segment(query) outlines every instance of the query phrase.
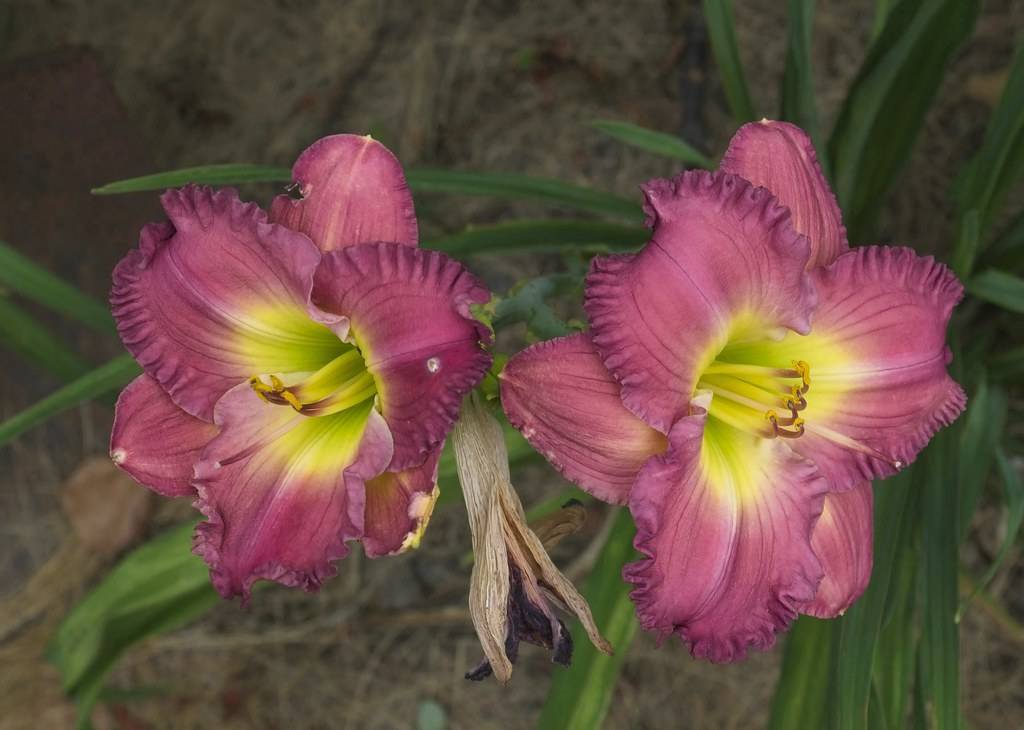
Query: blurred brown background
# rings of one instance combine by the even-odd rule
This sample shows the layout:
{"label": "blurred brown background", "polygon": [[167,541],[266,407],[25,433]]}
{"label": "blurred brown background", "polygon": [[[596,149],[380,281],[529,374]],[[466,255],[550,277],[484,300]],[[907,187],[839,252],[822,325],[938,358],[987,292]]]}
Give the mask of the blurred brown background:
{"label": "blurred brown background", "polygon": [[[703,36],[698,3],[656,0],[571,2],[308,0],[207,2],[7,0],[0,11],[0,237],[102,298],[114,263],[132,245],[141,224],[160,215],[155,195],[95,199],[87,190],[103,182],[153,171],[214,162],[262,162],[286,165],[318,136],[338,131],[373,132],[407,164],[541,174],[635,196],[640,181],[674,172],[671,164],[611,141],[585,125],[592,118],[618,118],[676,134],[716,155],[733,131]],[[191,628],[147,642],[125,658],[111,679],[117,688],[158,687],[155,695],[104,705],[97,713],[97,726],[113,728],[413,728],[422,702],[440,704],[450,728],[532,728],[555,667],[540,650],[524,650],[511,685],[470,684],[461,677],[480,655],[464,606],[468,572],[462,558],[470,543],[462,508],[441,509],[416,554],[371,562],[353,556],[317,597],[274,587],[258,595],[249,611],[227,602]],[[39,651],[68,606],[104,574],[119,549],[189,515],[188,504],[153,504],[139,488],[112,478],[102,466],[66,482],[86,458],[105,455],[111,408],[99,403],[81,407],[0,451],[0,728],[70,727],[73,716]],[[949,235],[949,182],[978,142],[1008,65],[1015,33],[1024,27],[1024,4],[1011,0],[988,1],[973,38],[954,61],[923,135],[882,216],[883,239],[933,251]],[[641,635],[630,650],[607,725],[612,728],[757,728],[766,721],[781,652],[759,654],[740,665],[716,667],[694,661],[674,641],[659,650]],[[966,618],[962,632],[966,718],[971,728],[1018,728],[1024,709],[1024,643],[996,617],[976,607]],[[866,48],[873,2],[818,2],[815,39],[816,83],[823,128],[828,129]],[[735,0],[739,42],[755,102],[766,117],[774,114],[785,43],[784,3],[774,0]],[[425,235],[542,210],[481,199],[437,197],[416,201]],[[4,352],[0,357],[0,417],[9,416],[54,388],[58,382]],[[536,259],[472,263],[498,291],[554,262]],[[559,547],[555,557],[579,579],[588,569],[585,549],[607,519],[595,506],[585,533]],[[563,486],[549,469],[533,466],[517,479],[527,505]],[[38,312],[97,362],[118,350]],[[1020,555],[992,587],[1010,607],[1024,611],[1024,598],[1004,594],[1023,579]],[[990,548],[983,528],[968,562]],[[262,185],[244,192],[265,201],[273,191]]]}

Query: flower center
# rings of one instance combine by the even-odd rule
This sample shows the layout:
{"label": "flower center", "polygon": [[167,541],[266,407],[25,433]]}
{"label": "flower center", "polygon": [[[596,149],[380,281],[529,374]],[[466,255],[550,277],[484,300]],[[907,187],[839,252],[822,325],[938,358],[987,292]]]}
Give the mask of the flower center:
{"label": "flower center", "polygon": [[330,361],[314,373],[294,384],[287,385],[278,375],[268,375],[270,383],[266,384],[260,375],[250,376],[249,385],[257,395],[266,402],[277,405],[286,405],[306,416],[323,416],[343,411],[376,395],[376,385],[358,350],[352,347]]}
{"label": "flower center", "polygon": [[708,415],[736,429],[764,438],[798,438],[805,433],[805,419],[802,414],[808,406],[807,395],[811,385],[810,365],[802,360],[793,361],[790,369],[731,362],[717,359],[706,367],[698,381],[696,388],[709,391],[714,394]]}

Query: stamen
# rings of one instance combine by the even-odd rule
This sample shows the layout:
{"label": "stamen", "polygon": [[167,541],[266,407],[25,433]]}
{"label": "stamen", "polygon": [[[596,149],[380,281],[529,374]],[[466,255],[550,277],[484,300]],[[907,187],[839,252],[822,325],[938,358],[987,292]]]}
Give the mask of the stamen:
{"label": "stamen", "polygon": [[[805,433],[805,422],[800,413],[808,408],[808,400],[805,396],[810,387],[810,365],[804,360],[793,360],[791,369],[715,360],[703,371],[696,387],[714,393],[710,415],[735,428],[765,438],[798,438]],[[770,429],[757,426],[764,420],[770,421]],[[777,414],[782,408],[790,412],[784,418]]]}
{"label": "stamen", "polygon": [[358,351],[352,348],[332,360],[301,382],[287,387],[278,375],[269,374],[270,385],[265,384],[259,375],[254,375],[249,378],[250,387],[264,402],[275,405],[286,405],[306,416],[320,416],[339,412],[362,402],[376,394],[376,386],[373,376],[368,372]]}
{"label": "stamen", "polygon": [[714,361],[704,371],[703,375],[732,374],[742,374],[765,377],[773,377],[790,378],[801,377],[800,371],[781,368],[775,368],[756,365],[731,363],[719,361]]}
{"label": "stamen", "polygon": [[[777,415],[774,411],[769,411],[765,413],[765,418],[771,422],[773,430],[773,436],[792,439],[798,438],[804,435],[805,431],[805,423],[804,419],[797,417],[789,419],[779,419]],[[797,431],[788,431],[782,426],[794,427]]]}
{"label": "stamen", "polygon": [[800,391],[802,393],[806,393],[809,388],[811,382],[810,377],[810,368],[809,364],[801,360],[793,361],[793,365],[799,376],[802,380],[803,386]]}

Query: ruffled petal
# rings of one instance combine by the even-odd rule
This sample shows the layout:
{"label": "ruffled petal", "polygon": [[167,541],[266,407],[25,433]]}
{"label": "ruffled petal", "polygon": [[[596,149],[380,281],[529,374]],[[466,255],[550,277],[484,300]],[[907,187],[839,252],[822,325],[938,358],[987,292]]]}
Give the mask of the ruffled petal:
{"label": "ruffled petal", "polygon": [[668,442],[663,435],[633,415],[622,403],[619,386],[602,363],[588,335],[578,334],[537,344],[519,353],[509,360],[500,376],[502,404],[511,424],[564,476],[598,498],[611,503],[624,504],[639,471],[648,458],[665,450]]}
{"label": "ruffled petal", "polygon": [[804,270],[809,251],[807,240],[792,229],[787,211],[768,192],[732,175],[689,170],[670,181],[656,180],[645,185],[646,209],[654,230],[651,242],[638,254],[596,257],[587,280],[585,306],[592,328],[592,338],[607,368],[622,385],[623,402],[633,413],[665,434],[676,420],[687,413],[689,399],[702,369],[729,340],[790,330],[808,332],[815,293]]}
{"label": "ruffled petal", "polygon": [[486,347],[492,334],[470,311],[471,305],[489,301],[489,291],[459,263],[438,252],[385,243],[351,246],[326,254],[315,278],[313,301],[326,312],[349,319],[351,341],[361,350],[366,366],[376,382],[381,411],[394,437],[394,460],[388,470],[399,471],[421,464],[426,455],[443,441],[458,414],[462,398],[480,381],[492,362]]}
{"label": "ruffled petal", "polygon": [[911,463],[936,431],[955,420],[967,404],[963,389],[946,373],[951,354],[945,343],[947,326],[952,310],[962,296],[962,286],[946,267],[907,248],[859,247],[838,258],[833,265],[811,272],[821,300],[810,337],[790,335],[778,343],[751,346],[748,352],[730,346],[730,356],[739,360],[786,367],[797,358],[810,364],[810,383],[805,411],[806,434],[793,442],[793,449],[815,462],[836,490],[848,489],[862,481],[887,477]]}
{"label": "ruffled petal", "polygon": [[306,234],[324,251],[356,244],[386,241],[415,246],[419,238],[412,197],[399,162],[387,148],[369,136],[341,134],[322,138],[304,151],[294,165],[292,175],[297,196],[279,195],[272,203],[271,220]]}
{"label": "ruffled petal", "polygon": [[720,170],[740,176],[754,184],[768,189],[781,204],[791,209],[793,228],[810,240],[811,252],[807,267],[812,268],[829,264],[849,248],[838,202],[823,174],[811,140],[801,128],[785,122],[763,120],[744,125],[734,135],[720,165]]}
{"label": "ruffled petal", "polygon": [[120,393],[116,406],[110,444],[110,455],[115,464],[124,470],[142,485],[164,496],[171,497],[195,495],[191,484],[193,468],[204,446],[217,435],[216,425],[193,417],[176,406],[159,384],[144,373],[135,379]]}
{"label": "ruffled petal", "polygon": [[821,618],[832,618],[842,615],[865,591],[871,577],[873,550],[873,495],[871,482],[862,482],[850,490],[843,492],[831,492],[826,496],[822,512],[812,534],[811,545],[822,564],[824,576],[813,601],[801,609],[802,613]]}
{"label": "ruffled petal", "polygon": [[695,407],[695,414],[680,419],[671,431],[669,451],[647,462],[630,494],[629,506],[638,527],[634,545],[646,558],[626,566],[623,576],[637,587],[631,592],[643,627],[664,636],[677,631],[695,656],[722,663],[743,658],[749,647],[766,648],[774,644],[775,634],[788,628],[801,608],[813,598],[823,571],[811,547],[811,532],[820,512],[827,485],[810,463],[800,458],[783,444],[732,431],[707,418],[705,409]]}
{"label": "ruffled petal", "polygon": [[190,186],[164,193],[161,200],[171,222],[150,225],[142,230],[139,248],[128,254],[115,269],[111,303],[123,343],[149,375],[162,385],[176,404],[192,415],[211,421],[216,399],[248,376],[258,373],[316,370],[340,351],[341,343],[327,327],[313,321],[307,311],[313,273],[321,255],[305,236],[266,222],[265,215],[255,204],[241,204],[234,190]]}
{"label": "ruffled petal", "polygon": [[213,584],[224,597],[241,595],[245,602],[256,579],[265,579],[314,591],[337,570],[331,562],[348,554],[347,541],[363,535],[366,481],[382,473],[391,457],[391,438],[386,425],[369,401],[328,417],[307,418],[288,407],[264,403],[246,383],[229,391],[217,404],[215,415],[221,434],[206,447],[196,467],[197,508],[208,518],[196,530],[195,550],[209,565]]}
{"label": "ruffled petal", "polygon": [[418,547],[427,526],[440,492],[437,482],[438,462],[442,451],[439,446],[431,453],[423,464],[400,472],[386,472],[366,482],[365,524],[362,541],[366,554],[371,557],[396,554]]}

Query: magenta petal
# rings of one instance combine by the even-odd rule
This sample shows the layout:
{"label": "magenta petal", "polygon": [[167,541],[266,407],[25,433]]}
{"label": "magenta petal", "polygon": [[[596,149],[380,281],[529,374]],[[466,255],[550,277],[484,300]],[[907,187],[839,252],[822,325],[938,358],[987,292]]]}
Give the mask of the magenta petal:
{"label": "magenta petal", "polygon": [[351,340],[360,348],[367,367],[376,382],[381,411],[394,437],[394,460],[388,470],[399,471],[422,463],[426,455],[443,441],[459,413],[462,398],[482,379],[492,360],[484,346],[491,341],[491,332],[473,316],[469,307],[489,301],[489,291],[460,264],[441,253],[394,244],[364,244],[326,253],[315,278],[313,301],[323,310],[349,319]]}
{"label": "magenta petal", "polygon": [[811,545],[822,564],[824,576],[813,601],[801,609],[802,613],[821,618],[832,618],[842,615],[863,593],[869,582],[872,568],[873,536],[873,496],[871,482],[862,482],[852,489],[844,492],[831,492],[826,496],[822,513],[812,535]]}
{"label": "magenta petal", "polygon": [[324,252],[355,244],[385,241],[415,246],[419,240],[412,198],[399,161],[386,147],[368,136],[340,134],[320,139],[301,154],[293,167],[292,176],[300,199],[285,194],[274,199],[271,210],[271,220],[307,234]]}
{"label": "magenta petal", "polygon": [[768,189],[782,204],[791,210],[793,227],[810,240],[811,250],[808,268],[827,265],[849,248],[837,201],[823,174],[811,140],[801,128],[785,122],[764,120],[746,124],[735,133],[721,162],[720,170],[740,176],[754,184]]}
{"label": "magenta petal", "polygon": [[646,208],[654,229],[651,242],[637,255],[595,257],[586,284],[585,307],[592,326],[592,338],[606,366],[622,385],[623,401],[631,411],[664,434],[686,410],[702,367],[724,346],[737,327],[762,332],[786,328],[807,333],[815,295],[804,270],[808,255],[808,242],[792,229],[789,213],[768,192],[732,175],[691,171],[669,180],[655,180],[645,186]]}
{"label": "magenta petal", "polygon": [[438,496],[437,478],[438,462],[442,450],[440,446],[429,455],[423,464],[398,472],[386,472],[366,482],[365,526],[362,541],[366,554],[370,557],[376,557],[395,554],[417,547],[428,523]]}
{"label": "magenta petal", "polygon": [[[807,435],[793,443],[796,450],[816,463],[835,489],[844,489],[866,480],[888,476],[911,463],[936,431],[955,420],[967,404],[963,390],[947,373],[950,354],[945,342],[947,325],[953,308],[962,296],[962,287],[950,270],[930,257],[918,257],[910,248],[862,247],[843,255],[829,267],[812,272],[822,302],[815,316],[812,340],[842,354],[821,362],[811,361],[812,384],[808,394]],[[839,443],[824,428],[868,449],[853,450]]]}
{"label": "magenta petal", "polygon": [[664,451],[667,444],[665,437],[632,414],[622,403],[619,386],[604,367],[588,335],[579,334],[537,344],[515,355],[506,365],[500,376],[502,404],[509,420],[540,453],[567,478],[600,499],[623,505],[643,464],[653,455]]}
{"label": "magenta petal", "polygon": [[176,406],[159,384],[147,375],[143,374],[134,379],[121,393],[117,402],[110,444],[110,454],[114,462],[141,484],[164,496],[171,497],[194,495],[195,491],[191,485],[193,467],[203,448],[217,433],[216,426],[191,416]]}
{"label": "magenta petal", "polygon": [[629,505],[637,525],[636,547],[646,558],[626,566],[623,576],[637,587],[631,592],[643,627],[664,636],[675,631],[689,644],[692,655],[723,663],[744,658],[748,647],[770,648],[777,632],[787,629],[803,606],[813,598],[823,572],[810,544],[812,528],[820,512],[827,485],[810,463],[796,456],[782,443],[765,441],[745,453],[746,458],[727,467],[736,471],[728,481],[716,483],[711,476],[722,464],[705,465],[701,445],[706,416],[701,408],[698,414],[682,418],[671,431],[669,451],[647,462],[630,494]]}
{"label": "magenta petal", "polygon": [[386,425],[369,402],[330,416],[309,419],[288,408],[269,404],[260,400],[246,383],[229,391],[217,404],[216,419],[221,434],[208,445],[196,467],[197,506],[207,518],[196,530],[195,550],[209,565],[213,584],[224,597],[240,595],[247,601],[254,580],[267,579],[313,591],[337,571],[332,562],[349,553],[345,541],[362,537],[364,521],[364,483],[382,472],[391,458],[391,438]]}
{"label": "magenta petal", "polygon": [[[115,269],[111,302],[118,329],[126,348],[182,409],[205,420],[212,420],[214,402],[229,389],[252,374],[283,370],[257,354],[264,351],[275,353],[277,338],[293,342],[298,334],[291,321],[328,332],[306,315],[313,272],[320,254],[305,236],[266,222],[265,215],[255,204],[241,204],[235,191],[189,186],[166,192],[161,199],[171,223],[149,225],[142,231],[139,248],[129,253]],[[294,370],[317,369],[303,361],[301,350]],[[269,315],[278,326],[266,321]]]}

